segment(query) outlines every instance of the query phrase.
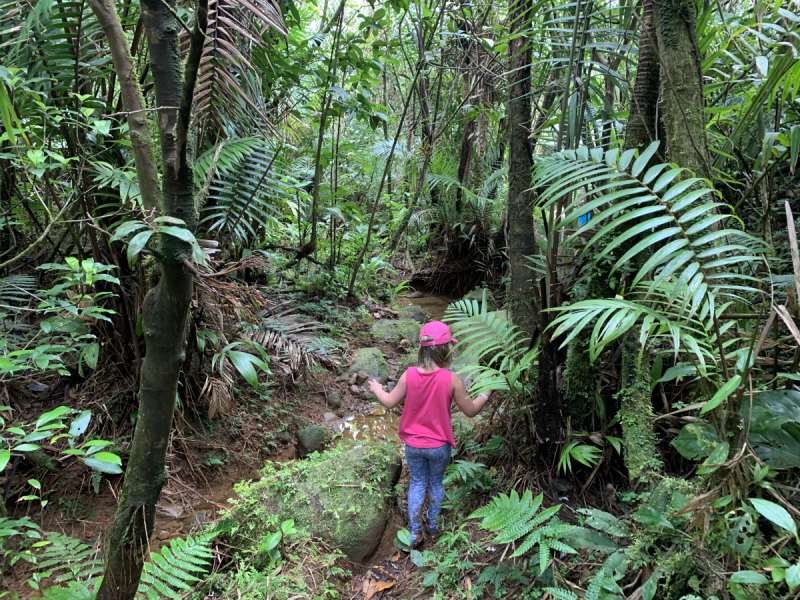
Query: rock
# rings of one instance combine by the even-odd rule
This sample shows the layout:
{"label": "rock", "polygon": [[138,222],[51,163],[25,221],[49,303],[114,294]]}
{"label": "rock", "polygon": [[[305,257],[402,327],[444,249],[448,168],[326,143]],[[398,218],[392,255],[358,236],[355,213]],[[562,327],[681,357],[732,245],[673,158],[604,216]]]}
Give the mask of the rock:
{"label": "rock", "polygon": [[349,387],[350,391],[354,394],[358,394],[362,392],[361,388],[357,385],[354,384]]}
{"label": "rock", "polygon": [[466,300],[474,300],[478,302],[479,306],[482,304],[484,291],[485,291],[486,295],[487,312],[497,311],[497,302],[492,292],[487,289],[477,288],[467,294],[464,298]]}
{"label": "rock", "polygon": [[375,394],[370,390],[367,388],[362,388],[362,394],[365,399],[370,399],[375,398]]}
{"label": "rock", "polygon": [[463,439],[468,438],[476,424],[477,418],[471,418],[463,413],[459,412],[451,415],[451,420],[454,436],[456,439],[461,438]]}
{"label": "rock", "polygon": [[302,430],[299,434],[296,448],[298,454],[302,459],[315,452],[321,452],[330,441],[331,436],[329,430],[325,427],[321,425],[311,425]]}
{"label": "rock", "polygon": [[327,394],[327,402],[328,406],[334,409],[341,407],[342,403],[342,396],[338,391],[334,391]]}
{"label": "rock", "polygon": [[415,292],[408,293],[403,296],[406,298],[420,298],[424,297],[424,293],[417,291],[413,291]]}
{"label": "rock", "polygon": [[369,374],[364,371],[359,371],[356,375],[356,383],[360,385],[367,381],[369,378]]}
{"label": "rock", "polygon": [[378,348],[362,348],[357,351],[353,362],[348,371],[349,373],[356,374],[363,371],[368,375],[368,378],[375,378],[381,383],[385,383],[389,376],[389,365]]}
{"label": "rock", "polygon": [[204,510],[200,510],[193,513],[192,518],[192,524],[196,524],[202,526],[206,524],[209,520],[208,515],[208,511]]}
{"label": "rock", "polygon": [[348,385],[352,385],[356,384],[357,380],[357,376],[354,372],[353,374],[351,374],[347,380],[348,384]]}
{"label": "rock", "polygon": [[323,415],[324,420],[326,423],[334,420],[337,418],[335,414],[331,412],[328,412]]}
{"label": "rock", "polygon": [[400,341],[403,339],[418,339],[420,328],[420,324],[410,319],[400,319],[394,320],[386,319],[382,319],[374,322],[371,328],[371,332],[374,337],[387,341]]}
{"label": "rock", "polygon": [[399,311],[406,317],[404,318],[410,319],[419,323],[424,323],[428,320],[428,316],[422,309],[422,308],[416,305],[410,305],[403,308]]}
{"label": "rock", "polygon": [[413,366],[417,366],[417,351],[411,351],[402,357],[402,360],[399,365],[397,373],[398,377],[404,373],[408,368]]}
{"label": "rock", "polygon": [[231,509],[231,516],[247,526],[241,527],[242,535],[232,534],[231,545],[244,550],[253,548],[266,534],[274,531],[275,524],[288,519],[293,519],[299,535],[321,538],[331,545],[341,548],[350,559],[356,562],[363,562],[377,549],[387,522],[393,492],[403,464],[396,451],[387,443],[367,442],[349,451],[339,448],[305,461],[268,465],[260,481],[243,483],[240,496]]}

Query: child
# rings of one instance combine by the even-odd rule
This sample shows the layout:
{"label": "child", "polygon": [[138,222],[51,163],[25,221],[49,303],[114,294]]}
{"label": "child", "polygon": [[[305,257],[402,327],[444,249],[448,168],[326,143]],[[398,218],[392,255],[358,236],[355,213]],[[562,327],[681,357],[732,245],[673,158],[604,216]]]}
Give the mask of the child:
{"label": "child", "polygon": [[443,478],[455,444],[450,417],[450,404],[453,399],[459,409],[470,418],[479,413],[490,395],[482,392],[475,400],[469,399],[463,382],[458,376],[445,368],[450,365],[452,345],[458,341],[452,338],[449,327],[442,322],[432,321],[422,328],[419,339],[418,366],[409,368],[400,378],[392,391],[387,394],[376,380],[370,381],[369,386],[381,404],[387,408],[393,408],[406,398],[399,426],[399,436],[405,443],[405,452],[411,478],[408,494],[408,507],[411,535],[411,548],[417,547],[424,539],[420,512],[427,488],[429,499],[427,518],[428,533],[437,533],[437,521],[444,498]]}

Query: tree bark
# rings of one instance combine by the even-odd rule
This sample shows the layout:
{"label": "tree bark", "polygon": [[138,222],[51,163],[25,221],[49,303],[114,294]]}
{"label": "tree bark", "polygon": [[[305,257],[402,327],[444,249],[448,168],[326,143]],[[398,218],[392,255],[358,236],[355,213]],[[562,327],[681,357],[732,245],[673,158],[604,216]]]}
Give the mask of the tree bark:
{"label": "tree bark", "polygon": [[624,149],[638,148],[642,150],[657,138],[657,114],[660,78],[660,67],[658,57],[657,40],[654,19],[654,11],[653,0],[644,0],[642,10],[642,30],[640,34],[639,53],[635,82],[626,129]]}
{"label": "tree bark", "polygon": [[157,212],[160,204],[160,189],[157,166],[153,151],[152,140],[144,102],[126,36],[116,12],[114,3],[110,0],[87,0],[102,28],[111,51],[114,70],[118,78],[122,103],[127,115],[132,150],[144,209],[148,212]]}
{"label": "tree bark", "polygon": [[712,173],[707,138],[700,56],[695,33],[695,16],[692,0],[653,0],[655,24],[660,62],[662,115],[665,127],[668,157],[670,161],[692,170],[699,177],[711,178]]}
{"label": "tree bark", "polygon": [[529,138],[531,127],[530,79],[531,75],[531,50],[527,37],[520,34],[530,24],[532,4],[530,0],[515,0],[510,8],[510,29],[511,41],[508,48],[510,63],[510,87],[508,105],[509,156],[509,186],[507,204],[508,236],[507,242],[510,272],[506,301],[511,321],[531,336],[536,326],[536,309],[531,280],[531,274],[526,257],[535,254],[536,248],[530,189],[532,184],[532,146]]}
{"label": "tree bark", "polygon": [[[147,351],[142,365],[139,398],[139,414],[117,512],[105,539],[105,574],[97,597],[101,600],[131,600],[136,593],[154,525],[156,505],[167,476],[165,465],[180,370],[185,358],[186,332],[193,286],[192,276],[182,265],[192,257],[190,245],[172,236],[161,234],[157,254],[160,265],[160,280],[146,295],[143,308],[143,326]],[[149,48],[150,62],[158,107],[158,122],[163,162],[162,168],[161,213],[183,220],[190,231],[194,231],[198,220],[193,198],[193,172],[188,142],[189,121],[207,21],[207,0],[198,3],[184,74],[178,36],[180,27],[173,13],[177,5],[175,0],[141,0],[142,15]],[[93,9],[102,14],[114,61],[131,75],[125,79],[132,84],[136,81],[122,30],[111,0],[92,0]],[[155,172],[152,152],[135,154],[136,166]],[[133,90],[135,96],[141,97],[141,90]]]}

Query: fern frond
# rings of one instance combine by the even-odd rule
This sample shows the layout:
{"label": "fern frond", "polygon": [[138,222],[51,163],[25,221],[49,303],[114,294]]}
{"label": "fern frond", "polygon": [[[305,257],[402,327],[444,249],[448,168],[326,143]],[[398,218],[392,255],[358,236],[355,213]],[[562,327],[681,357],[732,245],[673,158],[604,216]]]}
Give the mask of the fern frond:
{"label": "fern frond", "polygon": [[559,588],[546,587],[542,589],[556,600],[578,600],[578,596],[574,593],[570,591]]}

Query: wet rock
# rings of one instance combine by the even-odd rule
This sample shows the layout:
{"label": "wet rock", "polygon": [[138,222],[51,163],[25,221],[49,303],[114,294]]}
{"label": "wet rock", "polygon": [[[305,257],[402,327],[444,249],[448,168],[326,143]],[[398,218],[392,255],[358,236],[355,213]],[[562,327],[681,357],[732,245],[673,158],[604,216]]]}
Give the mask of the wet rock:
{"label": "wet rock", "polygon": [[338,391],[334,391],[327,394],[327,403],[331,408],[336,409],[341,407],[342,401],[342,395]]}
{"label": "wet rock", "polygon": [[467,294],[464,299],[477,301],[479,305],[482,309],[484,291],[486,295],[486,308],[487,312],[497,311],[497,302],[492,292],[487,289],[477,288]]}
{"label": "wet rock", "polygon": [[323,415],[324,420],[326,423],[334,420],[337,418],[335,414],[331,412],[328,412]]}
{"label": "wet rock", "polygon": [[394,320],[386,319],[382,319],[374,322],[371,328],[371,332],[374,337],[387,341],[400,341],[403,339],[417,339],[420,331],[420,324],[410,319],[400,319]]}
{"label": "wet rock", "polygon": [[363,371],[367,374],[369,379],[376,378],[380,383],[385,383],[389,376],[389,365],[378,348],[362,348],[357,351],[353,362],[347,373],[356,374]]}
{"label": "wet rock", "polygon": [[404,295],[404,297],[409,298],[420,298],[424,297],[424,293],[417,291],[413,291],[415,292],[408,293]]}
{"label": "wet rock", "polygon": [[331,436],[329,430],[325,427],[321,425],[312,425],[302,430],[299,434],[296,447],[297,453],[302,459],[313,453],[322,451],[330,441]]}
{"label": "wet rock", "polygon": [[247,534],[239,537],[234,534],[230,544],[244,550],[250,549],[266,534],[274,530],[274,523],[292,518],[301,535],[321,538],[331,545],[341,548],[352,561],[361,562],[373,554],[380,542],[386,524],[395,484],[399,478],[402,465],[399,455],[388,443],[365,442],[358,447],[348,451],[338,448],[306,462],[300,462],[268,465],[261,481],[244,483],[241,493],[242,500],[236,502],[231,510],[231,516],[248,525],[241,530]]}
{"label": "wet rock", "polygon": [[356,375],[356,383],[360,385],[361,385],[369,379],[369,375],[367,372],[363,371],[359,371]]}
{"label": "wet rock", "polygon": [[415,305],[409,305],[409,306],[402,308],[400,312],[404,315],[405,318],[410,319],[419,323],[424,323],[428,320],[428,316],[419,306]]}

